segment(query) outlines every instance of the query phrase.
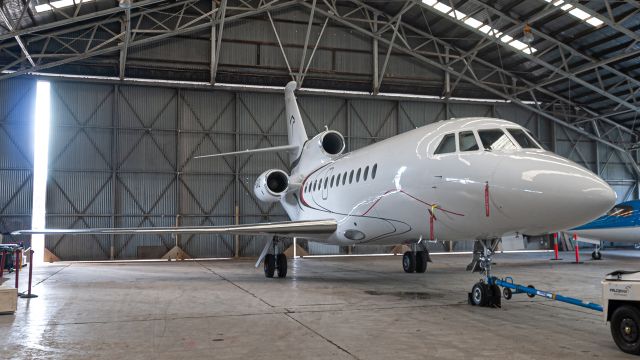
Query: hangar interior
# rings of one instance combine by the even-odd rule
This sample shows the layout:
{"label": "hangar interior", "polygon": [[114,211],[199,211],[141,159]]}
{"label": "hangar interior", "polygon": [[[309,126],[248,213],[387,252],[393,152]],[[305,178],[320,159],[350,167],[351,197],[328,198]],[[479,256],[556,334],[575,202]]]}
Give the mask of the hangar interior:
{"label": "hangar interior", "polygon": [[[281,205],[264,205],[252,197],[252,183],[265,168],[288,168],[282,157],[263,154],[240,158],[193,159],[198,155],[285,144],[286,134],[281,86],[293,78],[302,85],[297,98],[310,135],[328,127],[344,134],[348,151],[438,120],[471,116],[490,116],[514,121],[527,127],[545,147],[580,164],[604,178],[616,191],[620,201],[638,198],[637,95],[640,83],[637,79],[638,6],[636,2],[589,1],[566,8],[550,1],[394,1],[390,2],[334,1],[119,1],[85,1],[70,7],[14,0],[3,2],[0,30],[0,86],[1,166],[0,229],[4,234],[31,225],[34,151],[33,127],[37,79],[50,81],[51,123],[46,190],[46,222],[49,227],[74,227],[204,225],[286,220]],[[159,256],[177,244],[192,257],[258,256],[265,240],[204,235],[174,237],[137,235],[104,237],[47,237],[46,248],[60,260],[130,259]],[[389,248],[367,247],[349,249],[312,243],[305,245],[310,254],[389,252]],[[429,245],[433,249],[470,250],[466,243]]]}
{"label": "hangar interior", "polygon": [[[61,229],[235,225],[290,220],[281,205],[258,202],[252,187],[265,169],[290,169],[283,154],[258,153],[248,156],[201,158],[197,156],[286,145],[288,134],[283,89],[290,80],[299,84],[295,94],[309,136],[330,128],[342,134],[349,152],[425,125],[465,117],[499,117],[524,126],[547,149],[586,168],[606,180],[621,202],[640,198],[639,178],[640,1],[604,0],[0,0],[0,288],[0,359],[107,359],[246,358],[323,359],[625,358],[621,351],[640,353],[640,297],[624,319],[620,302],[605,302],[601,280],[616,269],[636,270],[639,253],[625,243],[626,248],[607,251],[603,259],[579,261],[580,249],[551,258],[549,236],[512,240],[508,248],[534,251],[496,253],[492,263],[487,247],[471,261],[484,266],[482,275],[464,269],[480,241],[428,242],[433,259],[426,274],[401,269],[406,255],[384,256],[400,250],[392,246],[336,246],[301,240],[296,243],[313,256],[289,257],[289,278],[264,279],[268,269],[253,268],[256,258],[267,253],[269,241],[262,236],[204,235],[11,235],[13,231],[41,226]],[[4,246],[22,242],[26,248],[44,243],[44,263],[6,274]],[[501,292],[487,270],[494,264],[494,273],[522,284],[523,292]],[[530,294],[540,288],[580,297],[570,307],[554,292]],[[476,300],[477,288],[493,291],[491,306]],[[626,336],[636,343],[633,351],[625,351],[618,342]],[[177,248],[193,259],[175,262]],[[613,199],[609,186],[580,168],[599,183]],[[489,204],[487,182],[484,203]]]}

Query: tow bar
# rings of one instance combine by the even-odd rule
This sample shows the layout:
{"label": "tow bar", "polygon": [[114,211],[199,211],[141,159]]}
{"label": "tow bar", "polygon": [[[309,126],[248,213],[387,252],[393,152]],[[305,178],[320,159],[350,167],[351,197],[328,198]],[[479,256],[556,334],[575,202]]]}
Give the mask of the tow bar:
{"label": "tow bar", "polygon": [[524,285],[515,284],[512,277],[506,277],[502,279],[493,276],[488,278],[488,282],[490,285],[494,284],[503,288],[503,297],[508,300],[515,294],[519,294],[523,293],[532,298],[536,296],[540,296],[545,298],[562,302],[590,309],[599,312],[603,312],[603,306],[601,305],[562,295],[557,293],[540,290],[531,285],[523,286]]}

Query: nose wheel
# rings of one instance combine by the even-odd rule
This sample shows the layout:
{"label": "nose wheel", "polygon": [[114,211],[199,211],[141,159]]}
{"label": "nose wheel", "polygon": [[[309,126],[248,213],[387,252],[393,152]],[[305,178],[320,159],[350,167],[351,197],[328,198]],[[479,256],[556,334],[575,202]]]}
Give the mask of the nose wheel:
{"label": "nose wheel", "polygon": [[501,307],[501,298],[502,294],[500,288],[491,281],[491,273],[492,257],[499,243],[499,240],[492,239],[494,240],[482,240],[478,241],[482,246],[482,252],[479,253],[473,267],[475,272],[476,271],[482,272],[484,276],[480,281],[473,285],[470,293],[468,293],[468,301],[470,305],[485,307]]}

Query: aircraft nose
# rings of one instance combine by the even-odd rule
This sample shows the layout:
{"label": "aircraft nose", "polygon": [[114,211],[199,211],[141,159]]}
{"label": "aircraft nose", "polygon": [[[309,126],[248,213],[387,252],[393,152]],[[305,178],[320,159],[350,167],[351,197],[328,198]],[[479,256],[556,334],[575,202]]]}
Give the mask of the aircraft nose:
{"label": "aircraft nose", "polygon": [[616,200],[616,194],[606,182],[592,172],[569,160],[552,153],[532,154],[520,159],[516,176],[520,176],[519,183],[521,187],[517,190],[523,203],[517,212],[505,211],[509,217],[517,213],[530,219],[526,233],[533,234],[563,230],[584,224],[602,215],[614,205]]}

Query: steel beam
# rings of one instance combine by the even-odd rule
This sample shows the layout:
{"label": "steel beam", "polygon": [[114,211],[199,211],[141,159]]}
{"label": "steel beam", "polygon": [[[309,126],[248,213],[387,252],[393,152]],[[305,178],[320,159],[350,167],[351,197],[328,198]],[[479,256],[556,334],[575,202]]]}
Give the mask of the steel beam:
{"label": "steel beam", "polygon": [[[92,19],[115,14],[126,11],[125,9],[118,6],[115,7],[78,16],[72,16],[66,15],[64,19],[40,25],[17,29],[0,35],[0,42],[7,39],[17,36],[20,36],[33,33],[39,33],[47,30],[85,21]],[[139,8],[167,1],[168,0],[144,0],[137,2],[133,2],[130,9]],[[190,0],[184,2],[196,2],[199,0]]]}
{"label": "steel beam", "polygon": [[[558,47],[567,51],[571,54],[580,57],[590,63],[577,69],[572,69],[571,74],[576,75],[601,67],[611,73],[632,82],[640,87],[640,81],[608,65],[610,63],[622,60],[622,59],[640,54],[640,51],[625,53],[614,56],[604,59],[597,59],[566,44],[536,28],[532,27],[531,30],[535,36],[549,42]],[[491,13],[514,24],[510,29],[505,31],[504,34],[512,35],[516,32],[522,30],[526,23],[533,23],[538,18],[537,14],[535,18],[524,21],[523,22],[480,0],[470,0],[470,2],[480,6],[489,13]],[[562,76],[558,76],[552,80],[545,81],[541,84],[538,84],[538,88],[566,78]],[[556,7],[549,4],[551,10],[558,10]],[[517,50],[513,49],[509,46],[505,47],[520,54]]]}
{"label": "steel beam", "polygon": [[[117,34],[86,52],[65,57],[64,59],[37,65],[28,69],[22,69],[8,73],[0,74],[0,80],[38,71],[81,60],[118,51],[122,48],[122,43],[109,47],[108,45],[115,42],[122,37],[122,34]],[[144,38],[139,40],[135,39],[129,42],[130,47],[138,46],[153,43],[176,36],[201,31],[221,22],[220,19],[212,20],[208,19],[195,25],[177,27],[161,34]],[[284,9],[292,6],[296,4],[297,0],[293,0],[276,4],[275,5],[270,3],[261,7],[253,9],[245,9],[244,12],[225,17],[227,23],[263,13],[272,10]],[[150,16],[147,12],[146,16]]]}
{"label": "steel beam", "polygon": [[[460,24],[464,26],[478,34],[485,36],[494,43],[505,47],[516,52],[520,55],[552,72],[552,74],[556,73],[575,82],[588,89],[600,95],[624,106],[635,111],[640,111],[640,107],[630,103],[592,84],[557,66],[550,64],[533,54],[529,54],[513,49],[497,37],[485,34],[474,28],[462,23]],[[504,18],[508,18],[506,15],[491,7],[479,0],[469,0],[472,2],[483,7],[493,13]],[[431,7],[425,6],[425,8],[433,13],[448,19],[452,19],[449,15],[441,12]],[[452,11],[456,11],[455,7],[452,7]],[[538,52],[543,54],[543,51]]]}
{"label": "steel beam", "polygon": [[[26,45],[18,34],[13,37],[16,41],[22,52],[31,65],[31,66],[35,66],[35,63],[27,49]],[[4,10],[5,6],[1,6],[0,9],[0,19],[6,26],[10,31],[14,31],[15,27],[6,15]],[[27,5],[28,7],[28,2]]]}
{"label": "steel beam", "polygon": [[127,54],[129,46],[131,35],[131,9],[127,8],[124,15],[122,25],[122,30],[124,34],[124,40],[122,44],[120,49],[119,66],[119,77],[122,81],[125,76],[125,70]]}
{"label": "steel beam", "polygon": [[227,7],[227,0],[222,0],[220,7],[217,9],[216,14],[218,25],[218,34],[216,35],[214,34],[215,30],[215,25],[212,25],[212,47],[215,41],[215,55],[212,48],[212,58],[210,74],[210,82],[212,85],[216,83],[215,82],[219,60],[219,56],[221,47],[222,37],[224,26]]}
{"label": "steel beam", "polygon": [[295,81],[295,77],[293,73],[290,65],[285,51],[274,23],[271,15],[269,11],[267,11],[267,13],[270,23],[275,35],[278,44],[287,67],[289,74],[292,78]]}
{"label": "steel beam", "polygon": [[[300,64],[298,69],[298,73],[296,77],[296,81],[298,82],[298,87],[302,86],[301,85],[301,81],[303,76],[303,69],[305,61],[307,49],[308,48],[310,33],[312,28],[314,13],[316,6],[316,0],[311,0],[313,1],[307,26],[307,29],[304,42],[302,55],[300,60]],[[275,27],[274,30],[275,32]]]}
{"label": "steel beam", "polygon": [[[579,1],[573,0],[565,0],[565,3],[579,6],[580,9],[604,22],[608,26],[613,29],[627,36],[632,40],[636,42],[640,42],[640,35],[631,30],[616,20],[611,12],[607,12],[607,14],[602,14],[586,6],[582,6]],[[605,4],[609,9],[608,1],[609,0],[605,0]],[[559,11],[564,11],[559,8],[556,9]],[[635,14],[637,16],[638,11],[636,11]]]}

